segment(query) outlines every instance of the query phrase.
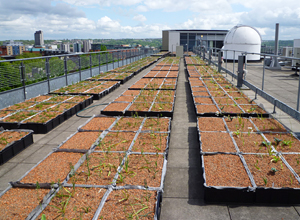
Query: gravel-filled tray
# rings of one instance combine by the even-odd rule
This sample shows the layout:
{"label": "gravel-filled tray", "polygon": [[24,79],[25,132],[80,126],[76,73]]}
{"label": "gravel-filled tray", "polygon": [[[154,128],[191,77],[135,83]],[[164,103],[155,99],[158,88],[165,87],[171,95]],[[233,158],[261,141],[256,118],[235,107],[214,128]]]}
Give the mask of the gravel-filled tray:
{"label": "gravel-filled tray", "polygon": [[231,202],[264,203],[297,204],[300,202],[300,180],[299,176],[300,172],[300,141],[286,128],[280,123],[272,118],[246,118],[238,117],[214,118],[200,117],[197,124],[200,144],[200,153],[202,161],[202,165],[204,181],[205,199],[208,202]]}
{"label": "gravel-filled tray", "polygon": [[0,132],[0,165],[1,165],[6,162],[10,159],[29,146],[33,143],[33,131],[31,130],[5,130]]}
{"label": "gravel-filled tray", "polygon": [[118,81],[122,84],[123,84],[132,78],[135,74],[132,72],[133,73],[127,72],[120,72],[122,73],[116,72],[107,72],[102,74],[86,79],[88,80],[86,81]]}

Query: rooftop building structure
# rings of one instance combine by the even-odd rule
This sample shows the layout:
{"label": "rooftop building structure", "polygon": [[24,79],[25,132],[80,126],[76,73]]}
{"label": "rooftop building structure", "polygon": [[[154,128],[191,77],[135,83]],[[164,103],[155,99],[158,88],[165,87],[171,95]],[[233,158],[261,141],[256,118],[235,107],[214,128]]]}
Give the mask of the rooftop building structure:
{"label": "rooftop building structure", "polygon": [[183,46],[185,52],[186,51],[193,51],[194,47],[202,45],[203,47],[207,49],[215,47],[216,48],[222,48],[225,37],[228,32],[228,30],[207,30],[187,29],[184,29],[180,30],[163,30],[162,33],[162,50],[165,51],[175,52],[176,50],[176,46]]}

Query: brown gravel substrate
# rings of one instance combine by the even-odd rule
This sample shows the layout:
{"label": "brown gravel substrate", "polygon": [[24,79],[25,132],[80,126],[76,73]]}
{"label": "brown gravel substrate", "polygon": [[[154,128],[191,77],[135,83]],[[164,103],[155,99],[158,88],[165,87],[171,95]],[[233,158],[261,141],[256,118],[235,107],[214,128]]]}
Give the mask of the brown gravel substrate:
{"label": "brown gravel substrate", "polygon": [[23,112],[18,112],[8,117],[7,117],[1,121],[8,122],[20,122],[27,118],[32,116],[36,114],[37,114],[37,112],[21,111]]}
{"label": "brown gravel substrate", "polygon": [[[294,176],[281,160],[277,162],[272,162],[273,157],[266,155],[243,155],[250,170],[254,178],[254,180],[257,186],[266,187],[283,187],[300,188],[300,186],[298,182]],[[275,173],[270,169],[274,167],[277,171]]]}
{"label": "brown gravel substrate", "polygon": [[241,97],[248,98],[243,92],[239,91],[227,91],[228,95],[234,97]]}
{"label": "brown gravel substrate", "polygon": [[124,153],[109,153],[103,152],[105,153],[93,153],[89,155],[87,160],[79,167],[75,175],[67,182],[71,184],[73,183],[77,184],[94,185],[110,185],[112,182],[114,177],[117,172],[117,169],[120,165],[125,155]]}
{"label": "brown gravel substrate", "polygon": [[140,133],[135,142],[132,149],[133,152],[156,152],[161,153],[165,151],[166,147],[168,134],[164,133]]}
{"label": "brown gravel substrate", "polygon": [[243,153],[268,153],[268,149],[267,146],[266,146],[261,143],[265,140],[263,138],[260,134],[252,133],[242,133],[238,135],[234,134],[233,133],[234,140],[235,140],[238,147]]}
{"label": "brown gravel substrate", "polygon": [[242,111],[238,106],[232,105],[225,105],[227,104],[223,105],[221,104],[219,105],[218,105],[222,112],[225,113],[234,113],[238,114],[243,112]]}
{"label": "brown gravel substrate", "polygon": [[126,96],[124,95],[128,96],[128,95],[132,96],[136,96],[140,94],[141,90],[129,90],[125,91],[122,95],[123,95]]}
{"label": "brown gravel substrate", "polygon": [[134,103],[130,106],[128,110],[131,111],[149,111],[150,108],[152,103],[142,102],[144,103],[140,102],[136,102]]}
{"label": "brown gravel substrate", "polygon": [[0,118],[4,117],[15,112],[16,111],[8,111],[0,110]]}
{"label": "brown gravel substrate", "polygon": [[253,101],[250,99],[246,97],[235,97],[233,98],[237,104],[256,104],[255,101]]}
{"label": "brown gravel substrate", "polygon": [[28,108],[30,106],[34,105],[34,103],[27,101],[26,102],[22,102],[8,107],[1,110],[7,111],[5,110],[19,110]]}
{"label": "brown gravel substrate", "polygon": [[132,154],[127,157],[128,163],[128,168],[126,171],[126,161],[118,178],[117,182],[117,186],[132,185],[138,185],[148,187],[146,186],[153,187],[159,187],[161,183],[161,178],[163,163],[163,155],[158,154],[156,155],[145,155],[147,154],[140,155],[136,155]]}
{"label": "brown gravel substrate", "polygon": [[124,151],[128,150],[131,143],[136,133],[132,132],[109,132],[100,142],[96,148],[95,149],[95,150],[108,151]]}
{"label": "brown gravel substrate", "polygon": [[60,152],[58,153],[53,153],[36,167],[27,174],[20,182],[25,183],[37,183],[35,182],[44,183],[55,183],[64,181],[71,169],[79,160],[81,158],[82,154],[76,153],[68,153]]}
{"label": "brown gravel substrate", "polygon": [[283,156],[288,163],[299,176],[300,174],[300,154],[287,154],[283,155]]}
{"label": "brown gravel substrate", "polygon": [[199,91],[201,92],[194,92],[191,94],[195,97],[200,96],[205,97],[209,97],[209,93],[204,91]]}
{"label": "brown gravel substrate", "polygon": [[31,122],[39,123],[43,123],[47,122],[52,119],[56,118],[57,116],[61,114],[61,112],[40,112],[42,113],[38,114],[31,118],[24,121],[24,123]]}
{"label": "brown gravel substrate", "polygon": [[198,114],[209,113],[216,113],[218,110],[216,106],[214,105],[196,105],[197,112]]}
{"label": "brown gravel substrate", "polygon": [[200,131],[226,131],[226,128],[224,123],[222,119],[222,118],[204,117],[199,117],[198,120],[198,127]]}
{"label": "brown gravel substrate", "polygon": [[90,149],[93,144],[99,137],[101,133],[99,132],[78,132],[74,135],[68,140],[59,148],[64,149],[83,149],[87,150]]}
{"label": "brown gravel substrate", "polygon": [[168,131],[169,128],[170,118],[147,118],[143,126],[142,131],[148,130],[153,131],[157,131],[164,132]]}
{"label": "brown gravel substrate", "polygon": [[30,132],[23,132],[19,131],[21,132],[15,131],[5,131],[1,133],[0,134],[0,150],[1,150],[11,143],[19,140],[23,137],[27,135]]}
{"label": "brown gravel substrate", "polygon": [[192,92],[198,92],[202,91],[207,92],[207,91],[206,87],[192,87],[191,90],[192,88]]}
{"label": "brown gravel substrate", "polygon": [[154,103],[151,109],[152,113],[153,111],[156,112],[160,112],[164,111],[171,112],[173,111],[173,103]]}
{"label": "brown gravel substrate", "polygon": [[287,132],[287,131],[284,127],[284,126],[279,123],[276,119],[260,118],[252,118],[252,120],[256,126],[257,126],[259,130],[263,132],[267,131],[278,132]]}
{"label": "brown gravel substrate", "polygon": [[259,114],[263,114],[267,113],[267,112],[257,105],[240,105],[240,107],[246,112],[244,113]]}
{"label": "brown gravel substrate", "polygon": [[194,102],[200,104],[214,104],[211,98],[206,98],[198,97],[194,97]]}
{"label": "brown gravel substrate", "polygon": [[204,152],[236,152],[234,145],[230,136],[228,133],[214,132],[201,132],[200,134],[201,146],[201,150]]}
{"label": "brown gravel substrate", "polygon": [[96,117],[94,118],[84,126],[80,129],[87,130],[99,131],[108,129],[113,123],[116,119],[117,118],[109,117]]}
{"label": "brown gravel substrate", "polygon": [[[67,219],[78,219],[87,220],[92,219],[100,203],[103,196],[107,189],[99,188],[76,188],[75,191],[71,188],[62,188],[58,193],[52,200],[39,217],[40,219],[42,214],[45,214],[46,219],[58,219],[62,220]],[[67,204],[65,209],[65,213],[61,213],[59,209],[63,209],[65,203],[69,199]],[[68,198],[71,194],[71,199]]]}
{"label": "brown gravel substrate", "polygon": [[120,96],[120,97],[114,100],[114,101],[119,102],[132,102],[134,100],[135,96]]}
{"label": "brown gravel substrate", "polygon": [[42,95],[40,96],[34,97],[30,99],[29,99],[25,101],[36,102],[40,102],[50,98],[54,96],[48,95]]}
{"label": "brown gravel substrate", "polygon": [[217,104],[222,104],[229,105],[234,104],[234,102],[231,98],[227,97],[228,98],[222,98],[216,97],[214,98]]}
{"label": "brown gravel substrate", "polygon": [[63,103],[59,104],[49,109],[49,111],[54,111],[63,112],[77,105],[77,103]]}
{"label": "brown gravel substrate", "polygon": [[233,155],[223,155],[220,154],[216,155],[203,155],[204,161],[206,184],[208,186],[217,186],[238,187],[246,187],[251,186],[251,182],[241,161],[239,156]]}
{"label": "brown gravel substrate", "polygon": [[125,109],[130,103],[111,103],[105,107],[102,111],[124,111]]}
{"label": "brown gravel substrate", "polygon": [[118,121],[111,130],[128,131],[137,131],[140,127],[143,120],[143,118],[137,117],[139,118],[124,117],[119,119]]}
{"label": "brown gravel substrate", "polygon": [[225,120],[228,127],[230,131],[234,131],[247,132],[256,131],[256,130],[253,125],[249,120],[248,118],[236,117],[226,117]]}
{"label": "brown gravel substrate", "polygon": [[[300,152],[300,144],[299,140],[292,135],[290,134],[264,134],[266,137],[272,144],[276,149],[277,151],[286,152]],[[281,140],[279,143],[276,143],[275,139],[274,138]]]}
{"label": "brown gravel substrate", "polygon": [[210,94],[214,97],[225,97],[225,98],[229,96],[225,95],[227,94],[222,91],[210,91]]}
{"label": "brown gravel substrate", "polygon": [[33,189],[15,188],[11,188],[10,190],[3,195],[0,199],[0,219],[3,220],[17,220],[26,219],[27,216],[42,202],[43,198],[49,191],[50,190],[42,189]]}
{"label": "brown gravel substrate", "polygon": [[157,193],[155,191],[141,190],[131,189],[127,190],[126,189],[122,190],[116,190],[112,191],[108,197],[102,210],[99,216],[99,219],[115,220],[116,219],[124,220],[127,219],[154,219],[156,198]]}

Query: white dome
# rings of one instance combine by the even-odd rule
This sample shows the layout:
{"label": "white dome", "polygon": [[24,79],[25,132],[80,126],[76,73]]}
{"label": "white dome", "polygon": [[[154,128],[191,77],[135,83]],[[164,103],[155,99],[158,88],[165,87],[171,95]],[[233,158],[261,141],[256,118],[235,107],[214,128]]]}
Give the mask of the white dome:
{"label": "white dome", "polygon": [[258,31],[254,28],[249,26],[244,25],[240,25],[232,28],[227,34],[224,40],[224,44],[244,44],[257,45],[257,44],[261,45],[261,37]]}
{"label": "white dome", "polygon": [[260,53],[261,49],[261,37],[259,33],[255,28],[245,25],[237,25],[230,30],[225,37],[224,41],[224,45],[222,49],[225,53],[224,58],[232,60],[238,60],[238,56],[239,56],[243,53],[241,52],[245,52],[249,53],[247,56],[247,60],[260,60],[260,55],[257,53]]}

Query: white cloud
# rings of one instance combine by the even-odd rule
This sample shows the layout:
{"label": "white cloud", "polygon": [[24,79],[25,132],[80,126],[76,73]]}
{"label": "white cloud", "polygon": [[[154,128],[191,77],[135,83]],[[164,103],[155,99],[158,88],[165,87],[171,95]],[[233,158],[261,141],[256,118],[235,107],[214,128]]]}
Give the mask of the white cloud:
{"label": "white cloud", "polygon": [[98,5],[102,7],[105,6],[105,7],[115,5],[134,5],[139,3],[143,0],[61,0],[63,1],[73,5],[80,6],[85,6]]}
{"label": "white cloud", "polygon": [[140,14],[135,16],[134,15],[133,20],[143,22],[147,20],[147,18],[143,15]]}

